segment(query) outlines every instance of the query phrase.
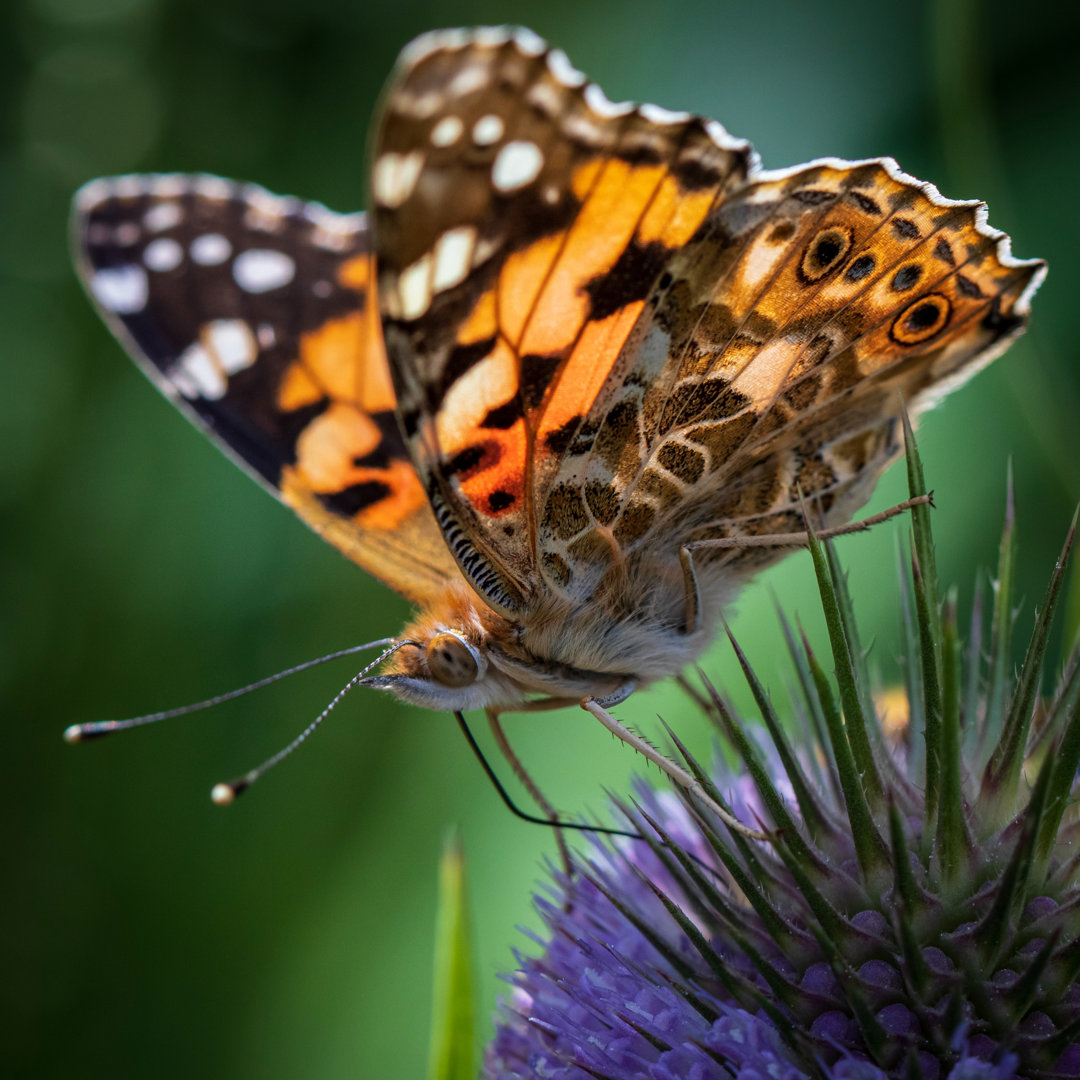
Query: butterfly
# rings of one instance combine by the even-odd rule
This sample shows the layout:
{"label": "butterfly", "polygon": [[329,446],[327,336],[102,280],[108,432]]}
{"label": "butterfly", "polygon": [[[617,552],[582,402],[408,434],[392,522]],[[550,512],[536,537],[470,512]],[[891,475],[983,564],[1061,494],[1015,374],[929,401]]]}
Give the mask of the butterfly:
{"label": "butterfly", "polygon": [[447,710],[486,709],[495,727],[500,712],[582,703],[601,719],[633,690],[679,671],[701,654],[737,588],[786,550],[738,542],[803,529],[800,496],[813,505],[827,527],[849,520],[902,449],[902,400],[915,418],[997,356],[1022,330],[1045,264],[1011,257],[1007,238],[987,226],[982,203],[953,201],[884,160],[827,160],[766,172],[749,145],[713,121],[647,104],[613,103],[564,56],[523,28],[429,32],[403,50],[374,122],[369,212],[348,215],[208,175],[140,175],[94,180],[75,196],[74,241],[81,277],[109,326],[159,388],[237,462],[343,554],[418,606],[382,673],[362,681],[418,705]]}

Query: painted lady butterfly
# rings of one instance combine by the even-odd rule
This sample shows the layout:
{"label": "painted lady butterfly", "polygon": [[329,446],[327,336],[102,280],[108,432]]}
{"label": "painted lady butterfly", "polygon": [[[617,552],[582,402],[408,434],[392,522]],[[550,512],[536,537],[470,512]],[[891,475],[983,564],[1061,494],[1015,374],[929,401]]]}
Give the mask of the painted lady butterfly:
{"label": "painted lady butterfly", "polygon": [[848,519],[901,448],[901,396],[916,416],[993,359],[1021,330],[1045,264],[1011,258],[1007,238],[987,227],[981,203],[948,201],[886,159],[855,162],[825,159],[782,171],[762,171],[751,148],[715,122],[649,105],[617,104],[529,31],[480,29],[428,33],[404,50],[377,117],[369,214],[346,215],[210,176],[133,176],[93,181],[76,195],[75,238],[83,278],[109,324],[164,393],[307,523],[352,560],[421,607],[386,672],[363,681],[418,704],[447,711],[486,707],[499,737],[498,712],[579,703],[626,734],[606,709],[637,687],[677,672],[702,652],[735,589],[783,550],[712,542],[800,530],[799,490],[832,526]]}

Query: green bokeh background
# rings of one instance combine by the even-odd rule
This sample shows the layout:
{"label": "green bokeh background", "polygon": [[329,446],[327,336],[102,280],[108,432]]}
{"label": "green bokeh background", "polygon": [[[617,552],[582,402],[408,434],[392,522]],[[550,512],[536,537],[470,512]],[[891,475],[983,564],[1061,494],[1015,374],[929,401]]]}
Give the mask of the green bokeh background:
{"label": "green bokeh background", "polygon": [[[1045,255],[1052,265],[1025,341],[924,422],[921,444],[934,488],[941,576],[970,590],[974,568],[994,562],[1008,457],[1016,463],[1026,625],[1080,490],[1077,221],[1080,9],[1011,2],[879,5],[860,0],[696,0],[461,2],[292,0],[9,0],[0,11],[0,677],[4,822],[0,1072],[39,1077],[422,1077],[428,1034],[437,852],[448,823],[460,823],[466,847],[485,1023],[523,924],[535,925],[529,894],[554,846],[547,831],[515,822],[500,806],[449,718],[355,694],[309,746],[227,812],[209,804],[210,784],[242,771],[289,740],[350,674],[348,663],[310,673],[222,710],[73,750],[59,740],[66,723],[137,713],[197,699],[348,644],[397,632],[407,607],[323,544],[232,466],[149,387],[94,316],[75,282],[66,250],[67,203],[74,188],[96,174],[141,170],[209,170],[353,210],[364,201],[364,143],[374,100],[400,46],[436,25],[524,22],[563,48],[616,99],[628,97],[706,113],[754,140],[769,167],[827,155],[891,155],[953,196],[985,197],[1020,255]],[[543,788],[567,811],[602,806],[601,786],[623,790],[636,761],[580,713],[511,717],[509,730]],[[806,555],[795,555],[742,594],[733,627],[775,692],[786,679],[769,589],[821,639]],[[891,571],[897,528],[843,542],[866,638],[886,683],[896,678],[897,617]],[[707,731],[674,687],[661,687],[633,698],[620,713],[648,729],[658,711],[707,753]],[[729,650],[719,645],[706,658],[709,673],[738,691]],[[880,485],[874,508],[903,497],[896,470]]]}

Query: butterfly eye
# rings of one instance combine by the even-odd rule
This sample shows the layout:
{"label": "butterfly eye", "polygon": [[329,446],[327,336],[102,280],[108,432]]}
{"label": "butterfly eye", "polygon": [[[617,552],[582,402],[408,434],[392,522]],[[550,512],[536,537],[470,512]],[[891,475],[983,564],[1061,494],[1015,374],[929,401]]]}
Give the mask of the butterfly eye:
{"label": "butterfly eye", "polygon": [[436,681],[446,686],[458,688],[467,686],[475,682],[479,674],[478,664],[472,650],[455,634],[445,632],[434,635],[427,644],[425,650],[425,658],[428,670]]}

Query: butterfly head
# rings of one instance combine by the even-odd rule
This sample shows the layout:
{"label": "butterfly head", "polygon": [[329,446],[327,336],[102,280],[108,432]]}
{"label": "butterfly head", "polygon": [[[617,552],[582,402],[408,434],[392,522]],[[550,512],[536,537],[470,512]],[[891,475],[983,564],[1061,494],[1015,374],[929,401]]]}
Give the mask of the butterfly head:
{"label": "butterfly head", "polygon": [[387,660],[385,672],[364,680],[364,685],[389,691],[410,703],[438,710],[467,710],[494,704],[507,704],[522,700],[522,691],[493,661],[491,647],[499,629],[488,625],[491,620],[483,618],[472,598],[455,590],[455,596],[446,598],[449,602],[423,614],[408,627],[398,640],[401,644]]}

